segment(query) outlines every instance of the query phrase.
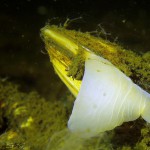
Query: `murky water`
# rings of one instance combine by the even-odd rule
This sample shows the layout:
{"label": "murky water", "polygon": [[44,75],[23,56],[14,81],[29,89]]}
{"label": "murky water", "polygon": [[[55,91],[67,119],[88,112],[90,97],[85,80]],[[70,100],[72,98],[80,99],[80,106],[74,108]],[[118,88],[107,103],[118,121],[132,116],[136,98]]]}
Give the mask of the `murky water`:
{"label": "murky water", "polygon": [[[0,114],[0,149],[6,150],[11,149],[22,150],[47,149],[45,148],[52,149],[51,147],[47,146],[53,136],[67,127],[67,121],[70,115],[74,99],[75,99],[68,90],[55,73],[51,64],[43,42],[40,35],[40,30],[47,22],[51,24],[62,26],[66,25],[65,22],[68,17],[70,20],[66,27],[68,29],[72,29],[79,30],[83,32],[89,32],[93,35],[116,43],[141,55],[142,54],[150,51],[150,28],[150,13],[149,9],[150,5],[148,1],[144,0],[140,1],[118,1],[114,2],[110,0],[104,1],[98,0],[94,1],[90,0],[81,0],[77,1],[65,0],[40,0],[36,1],[30,0],[15,1],[1,0],[0,5],[0,105],[1,109]],[[126,124],[107,134],[102,139],[98,137],[89,141],[82,142],[81,147],[78,144],[78,149],[122,149],[135,149],[141,150],[145,148],[149,148],[150,137],[149,136],[149,127],[144,121],[139,119],[138,121]],[[65,135],[60,135],[61,138],[69,136],[67,134]]]}

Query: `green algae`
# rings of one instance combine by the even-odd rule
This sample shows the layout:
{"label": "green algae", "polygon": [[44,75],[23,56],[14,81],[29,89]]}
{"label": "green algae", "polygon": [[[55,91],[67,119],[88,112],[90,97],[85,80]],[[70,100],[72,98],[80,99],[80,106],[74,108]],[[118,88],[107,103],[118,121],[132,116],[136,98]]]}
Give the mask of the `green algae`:
{"label": "green algae", "polygon": [[66,150],[70,150],[70,148],[74,148],[74,150],[98,150],[96,149],[105,150],[131,150],[129,149],[138,150],[145,150],[149,148],[150,136],[149,137],[150,130],[149,126],[145,124],[143,120],[139,119],[134,122],[126,123],[112,131],[107,132],[99,135],[99,136],[85,140],[74,137],[66,128],[68,119],[70,112],[71,108],[70,103],[65,99],[73,99],[69,95],[61,99],[62,101],[52,100],[48,101],[40,97],[38,93],[34,91],[27,93],[22,92],[19,90],[19,86],[14,84],[7,81],[0,80],[0,102],[1,106],[0,113],[0,129],[1,133],[0,140],[0,149],[3,150]]}
{"label": "green algae", "polygon": [[[19,91],[17,86],[13,84],[8,82],[4,82],[0,81],[0,88],[1,114],[1,132],[2,132],[0,140],[0,149],[9,149],[9,147],[19,150],[23,149],[21,150],[31,149],[40,150],[45,149],[45,147],[49,141],[50,137],[56,132],[60,131],[66,127],[67,117],[66,109],[60,101],[47,101],[43,98],[40,97],[36,92],[24,93]],[[10,135],[10,131],[13,131],[14,136]],[[3,128],[3,133],[2,131]]]}
{"label": "green algae", "polygon": [[85,67],[84,59],[85,59],[83,55],[82,54],[78,54],[77,58],[76,56],[74,60],[73,58],[73,60],[70,66],[69,65],[68,76],[72,76],[72,78],[74,78],[78,80],[79,80],[83,77],[84,71],[83,71]]}
{"label": "green algae", "polygon": [[146,127],[141,130],[141,141],[138,142],[135,147],[134,150],[146,150],[150,149],[150,130],[149,125],[146,129]]}

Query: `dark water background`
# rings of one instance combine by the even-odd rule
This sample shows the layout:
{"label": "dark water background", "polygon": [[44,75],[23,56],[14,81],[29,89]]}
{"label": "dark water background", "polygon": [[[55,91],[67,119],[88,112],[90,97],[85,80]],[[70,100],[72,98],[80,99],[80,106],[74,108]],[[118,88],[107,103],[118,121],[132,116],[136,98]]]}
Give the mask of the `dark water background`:
{"label": "dark water background", "polygon": [[11,81],[22,85],[22,90],[27,91],[35,89],[42,95],[47,98],[52,96],[55,91],[61,91],[57,93],[66,92],[66,88],[55,74],[51,65],[47,54],[45,54],[44,45],[40,37],[40,30],[45,24],[49,20],[52,24],[55,23],[59,25],[64,23],[67,18],[73,19],[82,17],[82,19],[78,19],[69,24],[68,28],[84,31],[93,31],[97,30],[101,31],[103,37],[116,42],[122,45],[127,49],[131,49],[139,53],[144,53],[150,50],[150,2],[145,0],[128,0],[124,1],[120,0],[112,1],[114,0],[0,0],[0,78],[6,78]]}

